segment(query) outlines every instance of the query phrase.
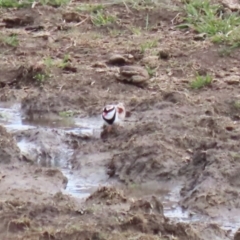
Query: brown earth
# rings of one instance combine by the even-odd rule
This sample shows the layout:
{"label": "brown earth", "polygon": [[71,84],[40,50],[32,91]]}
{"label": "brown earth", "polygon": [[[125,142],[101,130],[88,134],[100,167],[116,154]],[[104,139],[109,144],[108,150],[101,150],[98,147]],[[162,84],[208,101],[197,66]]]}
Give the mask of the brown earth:
{"label": "brown earth", "polygon": [[[181,31],[175,27],[181,21],[182,11],[182,4],[178,2],[165,2],[156,7],[121,3],[104,5],[104,11],[116,17],[117,21],[101,26],[94,25],[90,10],[82,12],[75,10],[80,6],[85,6],[86,2],[96,4],[102,1],[72,1],[68,6],[58,7],[37,5],[33,8],[26,8],[9,10],[0,8],[0,52],[0,97],[1,101],[21,102],[22,115],[28,119],[39,118],[58,118],[69,110],[76,117],[97,117],[105,103],[124,102],[131,115],[126,121],[123,128],[99,138],[86,138],[67,135],[61,131],[33,130],[14,133],[14,137],[1,126],[1,147],[0,214],[1,218],[0,229],[1,239],[139,239],[230,239],[229,232],[222,230],[217,224],[173,222],[164,216],[162,203],[158,198],[164,194],[163,188],[171,182],[176,182],[181,189],[179,205],[185,209],[208,217],[231,216],[240,210],[239,169],[240,148],[239,122],[240,118],[239,95],[239,50],[235,49],[230,55],[221,56],[226,47],[213,45],[209,40],[199,41],[194,39],[197,33]],[[47,162],[59,153],[62,147],[75,150],[69,161],[80,176],[96,173],[96,166],[109,176],[109,181],[116,182],[116,187],[102,187],[84,201],[69,196],[62,193],[67,183],[66,177],[56,168],[37,166],[37,159]],[[139,85],[135,82],[127,84],[116,79],[115,75],[122,65],[142,66],[149,69],[150,78],[145,85]],[[211,85],[200,90],[194,90],[189,87],[197,72],[201,75],[211,74],[214,80]],[[15,142],[27,139],[41,147],[40,152],[21,153]],[[156,184],[155,190],[141,191],[136,194],[130,187],[153,182]],[[16,47],[10,41],[12,34],[16,34],[18,41]],[[234,240],[239,238],[239,232],[236,232]],[[50,166],[46,163],[41,165]]]}

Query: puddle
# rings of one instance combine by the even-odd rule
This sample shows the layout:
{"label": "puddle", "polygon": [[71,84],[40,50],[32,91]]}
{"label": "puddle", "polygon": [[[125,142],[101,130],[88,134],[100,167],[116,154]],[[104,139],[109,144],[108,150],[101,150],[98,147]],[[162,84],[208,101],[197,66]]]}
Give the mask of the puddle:
{"label": "puddle", "polygon": [[[57,129],[63,131],[64,133],[83,134],[93,134],[94,131],[100,130],[101,126],[100,118],[81,119],[74,118],[55,121],[56,120],[39,120],[29,121],[21,118],[20,104],[0,104],[0,124],[4,125],[9,132],[25,131],[39,127],[50,130]],[[74,150],[64,148],[61,143],[58,152],[51,162],[44,162],[44,156],[38,156],[38,163],[42,166],[55,166],[60,168],[63,173],[68,179],[68,184],[64,192],[79,198],[86,198],[101,185],[110,185],[104,168],[99,168],[95,171],[94,163],[86,164],[83,170],[79,169],[76,173],[69,164],[68,161]],[[161,200],[164,206],[164,215],[179,222],[183,222],[216,223],[222,226],[224,230],[231,230],[233,234],[240,226],[240,220],[232,215],[227,214],[218,218],[212,219],[202,216],[191,214],[178,206],[178,201],[180,198],[179,194],[181,186],[174,184],[176,185],[168,186],[167,190],[161,194]],[[40,147],[36,145],[36,143],[27,141],[23,139],[17,143],[22,152],[28,152],[32,153],[34,159],[34,151],[37,152]],[[108,158],[109,156],[98,154],[96,155],[98,156],[88,155],[89,158],[97,159],[101,158]],[[153,189],[146,185],[146,191],[149,191],[149,194],[154,193]],[[162,186],[164,190],[166,184]],[[143,187],[140,194],[144,191]],[[158,184],[158,190],[160,187],[158,182]]]}
{"label": "puddle", "polygon": [[[100,119],[93,118],[89,120],[84,119],[64,118],[60,120],[48,119],[43,119],[30,121],[22,118],[20,109],[21,109],[20,104],[0,103],[0,124],[4,125],[9,132],[13,132],[26,131],[32,129],[36,129],[40,127],[47,129],[60,129],[66,133],[72,133],[78,135],[93,135],[93,129],[100,130],[101,124]],[[37,159],[37,163],[42,166],[48,167],[52,166],[59,167],[63,173],[68,179],[68,183],[67,187],[64,191],[76,197],[83,198],[87,197],[95,190],[99,187],[100,179],[94,182],[89,179],[79,177],[75,175],[68,164],[68,161],[74,151],[60,146],[58,157],[57,155],[49,162],[45,162],[45,157],[37,154],[41,152],[40,147],[36,143],[25,140],[27,139],[23,139],[18,142],[18,146],[23,153],[27,153],[32,156],[31,159]]]}

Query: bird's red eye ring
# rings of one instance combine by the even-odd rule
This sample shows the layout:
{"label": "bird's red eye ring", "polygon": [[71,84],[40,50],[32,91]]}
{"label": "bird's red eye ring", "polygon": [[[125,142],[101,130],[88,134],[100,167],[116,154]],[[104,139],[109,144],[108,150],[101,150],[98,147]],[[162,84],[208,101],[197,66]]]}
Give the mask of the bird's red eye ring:
{"label": "bird's red eye ring", "polygon": [[119,107],[118,108],[118,113],[122,114],[121,113],[123,112],[123,109]]}

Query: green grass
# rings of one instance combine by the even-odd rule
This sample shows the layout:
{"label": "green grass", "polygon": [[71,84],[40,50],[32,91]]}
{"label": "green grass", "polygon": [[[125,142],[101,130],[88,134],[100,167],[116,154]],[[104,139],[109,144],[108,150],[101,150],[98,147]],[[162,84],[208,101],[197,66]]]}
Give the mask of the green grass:
{"label": "green grass", "polygon": [[76,10],[84,13],[88,13],[90,14],[92,23],[96,26],[102,26],[110,24],[115,22],[117,18],[109,14],[105,11],[105,6],[101,4],[85,4],[83,3],[77,7]]}
{"label": "green grass", "polygon": [[63,69],[67,66],[68,66],[70,60],[70,56],[69,55],[65,55],[61,62],[58,64],[58,67]]}
{"label": "green grass", "polygon": [[184,23],[177,26],[180,28],[189,28],[193,29],[199,33],[205,33],[209,37],[210,37],[213,42],[218,43],[224,43],[232,45],[240,45],[240,27],[239,29],[240,21],[240,17],[238,13],[234,13],[228,14],[223,12],[223,7],[219,4],[213,4],[208,0],[189,0],[185,2],[184,9],[186,15],[184,18]]}
{"label": "green grass", "polygon": [[[22,8],[31,6],[34,1],[35,0],[25,0],[21,1],[15,0],[0,0],[0,8]],[[57,7],[68,4],[70,0],[40,0],[39,3],[43,5],[48,5],[52,6]]]}
{"label": "green grass", "polygon": [[140,46],[140,50],[142,54],[143,53],[148,49],[152,49],[151,48],[157,47],[157,40],[150,40],[152,41],[148,41],[144,43],[143,42]]}
{"label": "green grass", "polygon": [[212,78],[211,76],[207,74],[206,76],[202,76],[198,75],[196,76],[195,80],[194,80],[190,83],[190,87],[193,89],[200,89],[209,85],[212,83]]}
{"label": "green grass", "polygon": [[52,6],[57,7],[64,5],[66,5],[71,1],[69,0],[40,0],[40,3],[43,5],[48,5]]}
{"label": "green grass", "polygon": [[116,22],[116,18],[113,16],[102,11],[97,11],[97,13],[91,15],[91,19],[92,23],[96,26],[103,26]]}
{"label": "green grass", "polygon": [[137,35],[141,35],[141,28],[133,26],[132,26],[128,29],[133,33],[131,34]]}
{"label": "green grass", "polygon": [[74,115],[74,112],[72,111],[62,111],[64,112],[59,112],[59,116],[62,117],[66,118],[71,117],[75,116]]}
{"label": "green grass", "polygon": [[28,0],[21,2],[20,2],[16,0],[0,0],[0,8],[19,8],[29,6],[33,3],[33,0]]}
{"label": "green grass", "polygon": [[45,81],[46,83],[46,81],[49,77],[49,75],[45,73],[37,73],[33,78],[36,80],[39,85],[42,85]]}
{"label": "green grass", "polygon": [[45,58],[44,59],[44,65],[45,65],[47,69],[51,69],[54,65],[54,61],[51,57],[47,57]]}
{"label": "green grass", "polygon": [[2,45],[7,45],[13,47],[17,47],[19,44],[18,36],[15,34],[13,34],[9,36],[0,36],[0,43],[4,44]]}
{"label": "green grass", "polygon": [[151,68],[150,66],[146,65],[145,67],[150,77],[153,77],[154,76],[156,72],[156,68]]}
{"label": "green grass", "polygon": [[81,4],[81,5],[77,7],[77,11],[91,13],[97,13],[98,11],[102,11],[104,8],[105,7],[101,4]]}
{"label": "green grass", "polygon": [[237,48],[234,46],[226,46],[218,50],[218,53],[220,57],[230,56],[231,54],[234,50],[235,49]]}
{"label": "green grass", "polygon": [[240,108],[240,101],[239,100],[235,100],[237,101],[234,101],[233,105],[235,109],[239,110]]}

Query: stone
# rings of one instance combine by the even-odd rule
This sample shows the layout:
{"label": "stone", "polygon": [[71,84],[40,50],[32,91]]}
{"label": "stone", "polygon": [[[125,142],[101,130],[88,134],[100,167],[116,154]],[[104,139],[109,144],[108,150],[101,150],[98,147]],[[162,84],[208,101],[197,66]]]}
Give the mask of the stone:
{"label": "stone", "polygon": [[142,65],[147,65],[149,67],[153,69],[153,68],[157,68],[159,64],[159,60],[158,56],[146,56],[148,57],[144,57],[141,62],[144,64]]}
{"label": "stone", "polygon": [[146,69],[142,67],[138,66],[122,66],[124,67],[120,67],[120,69],[119,73],[115,75],[117,79],[118,80],[120,81],[139,85],[144,84],[148,81],[150,77]]}
{"label": "stone", "polygon": [[122,65],[126,64],[127,61],[126,58],[119,54],[112,54],[109,59],[108,62],[109,64],[114,65]]}

